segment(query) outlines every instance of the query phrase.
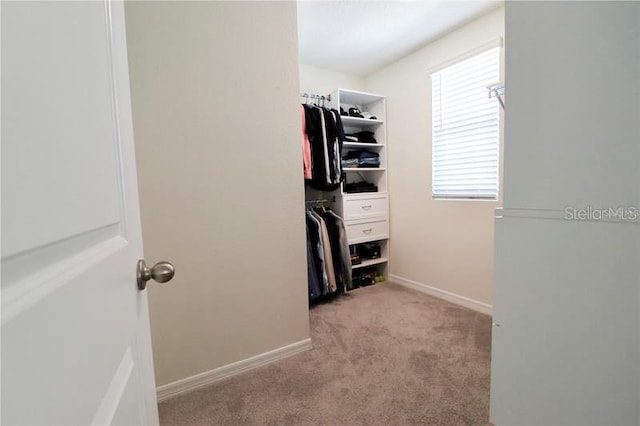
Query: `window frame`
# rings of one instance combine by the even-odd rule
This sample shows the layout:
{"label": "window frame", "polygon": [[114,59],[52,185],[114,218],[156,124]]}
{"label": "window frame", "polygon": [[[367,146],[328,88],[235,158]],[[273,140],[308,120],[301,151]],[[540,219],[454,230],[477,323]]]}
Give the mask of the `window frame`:
{"label": "window frame", "polygon": [[498,104],[497,111],[497,132],[498,134],[496,158],[496,191],[495,195],[470,194],[434,194],[434,147],[435,137],[433,100],[433,75],[474,57],[487,52],[498,47],[498,80],[503,82],[503,39],[499,38],[491,41],[444,62],[437,66],[429,70],[428,74],[430,82],[431,98],[431,102],[430,106],[431,112],[431,157],[430,161],[431,169],[431,198],[435,200],[458,201],[480,201],[499,202],[501,194],[501,160],[503,136],[504,116],[504,111]]}

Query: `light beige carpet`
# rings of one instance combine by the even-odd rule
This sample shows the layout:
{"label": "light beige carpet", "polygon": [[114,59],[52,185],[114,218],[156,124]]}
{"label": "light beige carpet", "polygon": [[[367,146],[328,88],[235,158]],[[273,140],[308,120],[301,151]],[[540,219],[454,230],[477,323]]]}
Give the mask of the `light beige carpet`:
{"label": "light beige carpet", "polygon": [[393,284],[383,283],[359,289],[311,309],[311,335],[314,349],[199,390],[161,403],[159,407],[161,425],[464,425],[488,425],[491,324],[490,317]]}

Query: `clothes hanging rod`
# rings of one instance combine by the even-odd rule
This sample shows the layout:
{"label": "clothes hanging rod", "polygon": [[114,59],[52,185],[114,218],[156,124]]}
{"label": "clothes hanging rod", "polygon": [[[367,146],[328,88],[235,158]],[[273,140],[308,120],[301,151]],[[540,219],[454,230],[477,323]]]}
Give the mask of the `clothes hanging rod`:
{"label": "clothes hanging rod", "polygon": [[306,93],[300,93],[300,97],[302,98],[309,99],[323,100],[331,101],[331,95],[325,95],[311,94],[304,92]]}
{"label": "clothes hanging rod", "polygon": [[309,200],[305,200],[305,204],[311,204],[309,205],[318,204],[324,204],[328,203],[335,202],[335,198],[334,196],[332,200],[326,199],[319,199]]}

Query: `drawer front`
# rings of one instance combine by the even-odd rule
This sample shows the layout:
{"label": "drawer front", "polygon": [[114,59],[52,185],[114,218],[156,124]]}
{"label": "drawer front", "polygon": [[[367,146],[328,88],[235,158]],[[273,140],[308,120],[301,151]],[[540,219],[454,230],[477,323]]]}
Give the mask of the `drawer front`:
{"label": "drawer front", "polygon": [[388,214],[388,199],[386,195],[382,196],[367,198],[346,198],[344,201],[344,219],[348,220],[384,216],[385,218]]}
{"label": "drawer front", "polygon": [[380,220],[370,221],[345,221],[345,225],[349,244],[353,244],[362,242],[378,240],[388,238],[389,229],[388,220],[385,218]]}

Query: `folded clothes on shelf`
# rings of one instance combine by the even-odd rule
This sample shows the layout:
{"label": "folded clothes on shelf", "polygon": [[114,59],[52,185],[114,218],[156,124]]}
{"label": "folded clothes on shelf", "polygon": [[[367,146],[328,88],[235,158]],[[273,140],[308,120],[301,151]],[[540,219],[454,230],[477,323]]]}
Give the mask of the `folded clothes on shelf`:
{"label": "folded clothes on shelf", "polygon": [[380,166],[379,154],[376,152],[365,150],[351,150],[346,153],[342,158],[342,168],[351,168],[355,167],[362,168],[376,168]]}
{"label": "folded clothes on shelf", "polygon": [[359,182],[345,183],[344,191],[347,193],[352,193],[373,192],[377,192],[379,188],[375,184],[363,181]]}
{"label": "folded clothes on shelf", "polygon": [[342,159],[342,167],[345,168],[357,168],[359,165],[359,159],[355,158],[351,158],[353,159]]}
{"label": "folded clothes on shelf", "polygon": [[362,131],[354,133],[345,135],[345,141],[352,142],[370,143],[374,144],[378,142],[375,138],[375,133],[371,131]]}

